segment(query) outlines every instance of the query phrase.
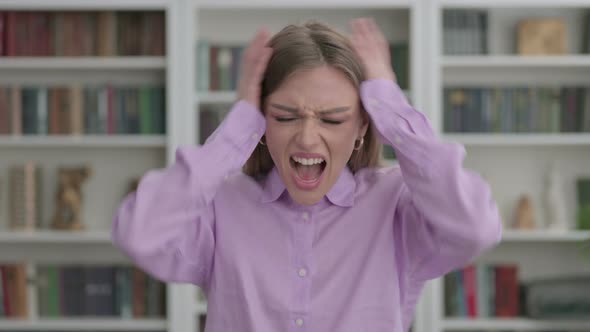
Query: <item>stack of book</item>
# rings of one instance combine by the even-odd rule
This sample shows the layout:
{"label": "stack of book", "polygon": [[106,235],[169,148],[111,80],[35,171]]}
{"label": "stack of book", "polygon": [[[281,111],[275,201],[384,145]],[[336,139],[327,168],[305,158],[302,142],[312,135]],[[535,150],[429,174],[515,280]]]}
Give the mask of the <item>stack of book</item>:
{"label": "stack of book", "polygon": [[444,277],[445,309],[446,316],[463,318],[516,317],[521,313],[520,306],[520,287],[518,279],[518,267],[512,264],[494,265],[478,264],[480,265],[469,265],[459,270],[449,273]]}
{"label": "stack of book", "polygon": [[39,313],[41,317],[101,316],[132,318],[165,317],[165,284],[155,279],[136,267],[123,266],[55,265],[41,265],[37,270],[38,297]]}
{"label": "stack of book", "polygon": [[[197,91],[232,91],[236,89],[238,83],[239,77],[242,54],[245,47],[241,45],[218,45],[212,44],[207,40],[199,40],[197,44],[196,60],[197,78]],[[396,74],[398,83],[402,89],[408,89],[410,84],[409,79],[409,42],[396,42],[389,45],[392,66]]]}
{"label": "stack of book", "polygon": [[488,31],[487,12],[480,10],[448,9],[443,12],[443,42],[442,40],[443,51],[445,55],[467,55],[488,54],[487,43],[487,29]]}
{"label": "stack of book", "polygon": [[41,170],[39,165],[32,160],[21,165],[16,165],[11,168],[9,173],[10,177],[10,185],[8,197],[10,201],[10,225],[13,230],[33,230],[39,227],[41,215],[41,201],[42,197],[41,192]]}
{"label": "stack of book", "polygon": [[0,134],[66,135],[71,134],[79,135],[84,134],[164,134],[166,126],[166,112],[165,89],[161,86],[118,87],[109,85],[103,86],[86,86],[74,85],[65,87],[27,86],[0,87]]}
{"label": "stack of book", "polygon": [[163,12],[159,11],[137,12],[126,11],[118,12],[109,11],[93,12],[77,12],[73,11],[53,12],[25,11],[6,11],[0,13],[0,56],[136,56],[141,55],[160,56],[165,54],[165,17]]}
{"label": "stack of book", "polygon": [[580,87],[547,88],[535,87],[507,87],[499,88],[477,87],[463,88],[457,87],[443,89],[444,107],[444,132],[495,132],[499,133],[518,132],[590,132],[590,88]]}
{"label": "stack of book", "polygon": [[4,317],[11,318],[27,318],[29,314],[28,310],[27,289],[27,281],[26,266],[23,264],[7,264],[3,265],[0,265],[0,318]]}

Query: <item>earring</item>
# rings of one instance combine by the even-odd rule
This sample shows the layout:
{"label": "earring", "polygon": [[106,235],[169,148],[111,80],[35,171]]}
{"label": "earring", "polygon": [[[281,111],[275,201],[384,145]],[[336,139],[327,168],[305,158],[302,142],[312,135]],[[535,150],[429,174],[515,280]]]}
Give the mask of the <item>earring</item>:
{"label": "earring", "polygon": [[[360,137],[362,138],[355,140],[355,144],[354,149],[356,151],[360,150],[360,149],[362,146],[364,142],[364,137]],[[358,146],[357,144],[358,141]]]}

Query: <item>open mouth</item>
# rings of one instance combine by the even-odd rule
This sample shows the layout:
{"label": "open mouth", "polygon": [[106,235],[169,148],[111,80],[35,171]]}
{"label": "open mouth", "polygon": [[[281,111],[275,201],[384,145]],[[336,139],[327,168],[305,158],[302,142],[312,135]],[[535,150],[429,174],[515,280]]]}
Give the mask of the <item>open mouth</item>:
{"label": "open mouth", "polygon": [[294,182],[300,189],[309,190],[315,189],[320,183],[327,164],[323,158],[306,158],[295,156],[290,156],[290,165],[294,172],[293,173]]}

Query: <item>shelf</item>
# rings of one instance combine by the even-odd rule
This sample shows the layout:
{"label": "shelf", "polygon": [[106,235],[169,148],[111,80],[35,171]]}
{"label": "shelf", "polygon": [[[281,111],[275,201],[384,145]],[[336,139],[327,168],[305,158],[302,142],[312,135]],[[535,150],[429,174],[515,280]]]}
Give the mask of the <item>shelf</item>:
{"label": "shelf", "polygon": [[578,331],[588,331],[589,321],[550,320],[536,320],[521,318],[515,318],[513,319],[444,319],[441,323],[444,330],[466,331],[483,330],[509,330],[532,331],[550,330],[551,331],[561,330]]}
{"label": "shelf", "polygon": [[221,9],[225,8],[234,9],[246,9],[250,8],[277,9],[300,8],[324,8],[331,9],[356,8],[360,9],[371,8],[406,8],[411,6],[416,1],[412,0],[370,0],[366,1],[346,0],[303,0],[299,1],[277,0],[252,0],[248,1],[240,0],[226,0],[222,1],[214,0],[192,0],[199,9]]}
{"label": "shelf", "polygon": [[562,232],[558,231],[542,230],[523,231],[511,230],[503,232],[502,242],[577,242],[590,240],[590,231],[570,231]]}
{"label": "shelf", "polygon": [[62,231],[41,230],[37,231],[0,231],[0,244],[81,244],[111,244],[111,235],[109,231]]}
{"label": "shelf", "polygon": [[588,0],[568,0],[560,1],[558,5],[554,0],[498,0],[494,1],[480,0],[440,0],[439,2],[441,6],[445,7],[460,8],[528,8],[532,7],[539,8],[553,8],[576,7],[588,7]]}
{"label": "shelf", "polygon": [[509,133],[505,134],[499,133],[453,133],[451,134],[444,134],[443,138],[448,141],[453,141],[470,146],[488,146],[492,147],[499,146],[547,146],[556,145],[560,146],[577,145],[590,146],[590,133],[552,133],[547,134],[539,133]]}
{"label": "shelf", "polygon": [[119,57],[0,57],[0,70],[38,70],[43,69],[66,70],[164,70],[166,67],[166,57],[138,56],[121,56]]}
{"label": "shelf", "polygon": [[554,67],[588,67],[590,70],[590,55],[584,55],[548,56],[529,56],[507,55],[485,55],[481,56],[444,56],[441,65],[446,68],[460,68],[464,69],[471,68],[529,68],[541,67],[543,68]]}
{"label": "shelf", "polygon": [[28,331],[32,330],[45,331],[89,331],[93,330],[106,331],[163,331],[167,329],[167,321],[163,319],[133,319],[101,318],[82,318],[78,319],[49,319],[27,320],[5,319],[0,319],[0,331]]}
{"label": "shelf", "polygon": [[0,135],[0,147],[30,148],[45,147],[55,147],[59,148],[70,147],[109,147],[118,148],[140,147],[149,148],[162,148],[166,146],[166,136],[160,135],[65,135],[61,136],[57,135]]}

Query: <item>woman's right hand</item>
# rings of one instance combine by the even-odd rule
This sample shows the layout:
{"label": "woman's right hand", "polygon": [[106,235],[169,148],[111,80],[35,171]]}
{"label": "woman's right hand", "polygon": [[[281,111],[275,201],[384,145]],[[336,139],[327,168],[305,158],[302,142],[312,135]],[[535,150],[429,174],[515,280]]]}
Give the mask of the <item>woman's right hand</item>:
{"label": "woman's right hand", "polygon": [[267,64],[272,54],[272,48],[266,46],[271,37],[270,33],[265,29],[260,29],[248,46],[243,55],[238,86],[238,100],[244,100],[255,106],[256,108],[260,108],[260,103],[261,85]]}

